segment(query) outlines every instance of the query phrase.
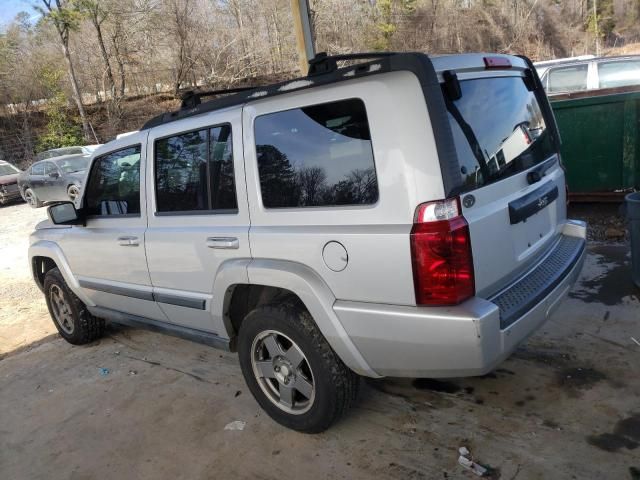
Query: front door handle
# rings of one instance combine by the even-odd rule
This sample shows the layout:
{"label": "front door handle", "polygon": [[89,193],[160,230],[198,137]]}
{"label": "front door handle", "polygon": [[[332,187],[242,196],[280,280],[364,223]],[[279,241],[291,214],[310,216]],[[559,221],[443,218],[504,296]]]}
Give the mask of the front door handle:
{"label": "front door handle", "polygon": [[120,246],[139,246],[139,238],[135,236],[122,236],[117,239]]}
{"label": "front door handle", "polygon": [[208,237],[206,241],[207,247],[217,249],[239,249],[239,242],[238,238],[232,237]]}

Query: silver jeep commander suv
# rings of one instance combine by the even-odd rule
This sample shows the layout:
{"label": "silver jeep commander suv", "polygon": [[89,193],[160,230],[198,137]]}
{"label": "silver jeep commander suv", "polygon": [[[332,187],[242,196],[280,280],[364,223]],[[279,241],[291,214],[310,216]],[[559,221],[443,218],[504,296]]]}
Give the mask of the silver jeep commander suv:
{"label": "silver jeep commander suv", "polygon": [[[557,127],[539,78],[528,59],[514,56],[473,54],[432,57],[418,53],[316,56],[306,78],[240,91],[190,93],[180,110],[154,118],[138,130],[102,146],[94,153],[77,205],[62,202],[49,208],[50,221],[39,225],[31,237],[29,254],[35,280],[43,291],[52,317],[61,335],[72,344],[88,343],[102,335],[106,321],[148,328],[237,352],[243,374],[258,403],[280,424],[308,433],[326,430],[356,398],[360,376],[452,377],[484,374],[494,368],[545,321],[577,279],[585,256],[585,224],[566,219],[566,194]],[[351,60],[351,66],[337,68],[337,60]]]}

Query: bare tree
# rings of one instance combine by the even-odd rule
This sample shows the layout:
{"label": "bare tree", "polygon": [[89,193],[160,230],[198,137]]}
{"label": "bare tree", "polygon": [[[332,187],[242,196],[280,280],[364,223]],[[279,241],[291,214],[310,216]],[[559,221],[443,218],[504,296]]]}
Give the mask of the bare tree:
{"label": "bare tree", "polygon": [[96,31],[96,35],[105,70],[106,75],[108,82],[110,95],[112,100],[116,101],[116,89],[114,77],[109,58],[106,48],[102,29],[102,25],[108,17],[109,13],[105,6],[106,2],[103,0],[76,0],[76,4],[80,12],[84,13],[90,21]]}
{"label": "bare tree", "polygon": [[176,95],[178,93],[183,82],[193,73],[192,69],[195,64],[194,47],[196,33],[193,28],[194,20],[194,4],[193,0],[169,0],[166,5],[169,21],[168,29],[175,43],[175,48],[173,52],[174,85],[173,90]]}
{"label": "bare tree", "polygon": [[[84,107],[69,48],[69,40],[70,32],[77,27],[79,20],[77,13],[73,9],[69,8],[65,0],[41,0],[46,8],[41,10],[44,16],[53,23],[58,34],[63,54],[67,68],[69,79],[82,123],[84,137],[86,141],[91,141],[91,130]],[[93,135],[96,141],[95,135]]]}

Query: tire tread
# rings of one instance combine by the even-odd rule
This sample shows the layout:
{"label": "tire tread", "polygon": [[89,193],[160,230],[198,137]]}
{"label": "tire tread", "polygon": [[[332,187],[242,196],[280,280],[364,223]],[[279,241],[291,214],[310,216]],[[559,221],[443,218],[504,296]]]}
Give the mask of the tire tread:
{"label": "tire tread", "polygon": [[360,377],[346,366],[331,347],[320,331],[312,317],[301,302],[295,297],[286,297],[277,299],[268,304],[259,306],[253,310],[245,317],[241,329],[248,327],[252,320],[262,317],[273,317],[278,318],[310,340],[325,367],[324,371],[329,372],[329,382],[335,386],[335,401],[331,402],[331,410],[319,421],[304,426],[296,425],[291,422],[283,422],[273,416],[275,420],[291,428],[307,433],[318,433],[323,431],[340,419],[355,402],[358,395],[360,384]]}
{"label": "tire tread", "polygon": [[[105,327],[105,321],[91,314],[84,303],[71,291],[58,268],[57,267],[48,271],[45,277],[44,283],[45,295],[46,296],[50,286],[53,282],[60,286],[73,304],[73,310],[77,315],[77,319],[73,334],[69,335],[59,329],[58,330],[62,337],[70,343],[76,345],[81,345],[90,343],[100,338],[104,335]],[[51,309],[49,300],[47,297],[47,305],[52,319],[55,318]],[[54,324],[58,325],[54,320]]]}

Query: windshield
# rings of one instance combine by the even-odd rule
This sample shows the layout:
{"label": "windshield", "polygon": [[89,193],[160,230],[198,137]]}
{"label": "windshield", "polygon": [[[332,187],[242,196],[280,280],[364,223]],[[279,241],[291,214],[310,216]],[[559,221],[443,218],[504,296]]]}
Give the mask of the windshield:
{"label": "windshield", "polygon": [[552,141],[535,94],[527,89],[523,77],[497,77],[460,81],[462,96],[456,101],[446,100],[449,119],[459,160],[462,189],[466,191],[484,186],[523,171],[547,159],[555,153]]}
{"label": "windshield", "polygon": [[16,173],[20,173],[20,170],[13,166],[14,165],[7,164],[3,164],[1,165],[0,166],[0,176],[4,176],[16,174]]}
{"label": "windshield", "polygon": [[56,162],[58,166],[62,169],[63,172],[68,173],[79,172],[77,171],[86,170],[89,160],[88,158],[72,158],[70,159],[66,159]]}

